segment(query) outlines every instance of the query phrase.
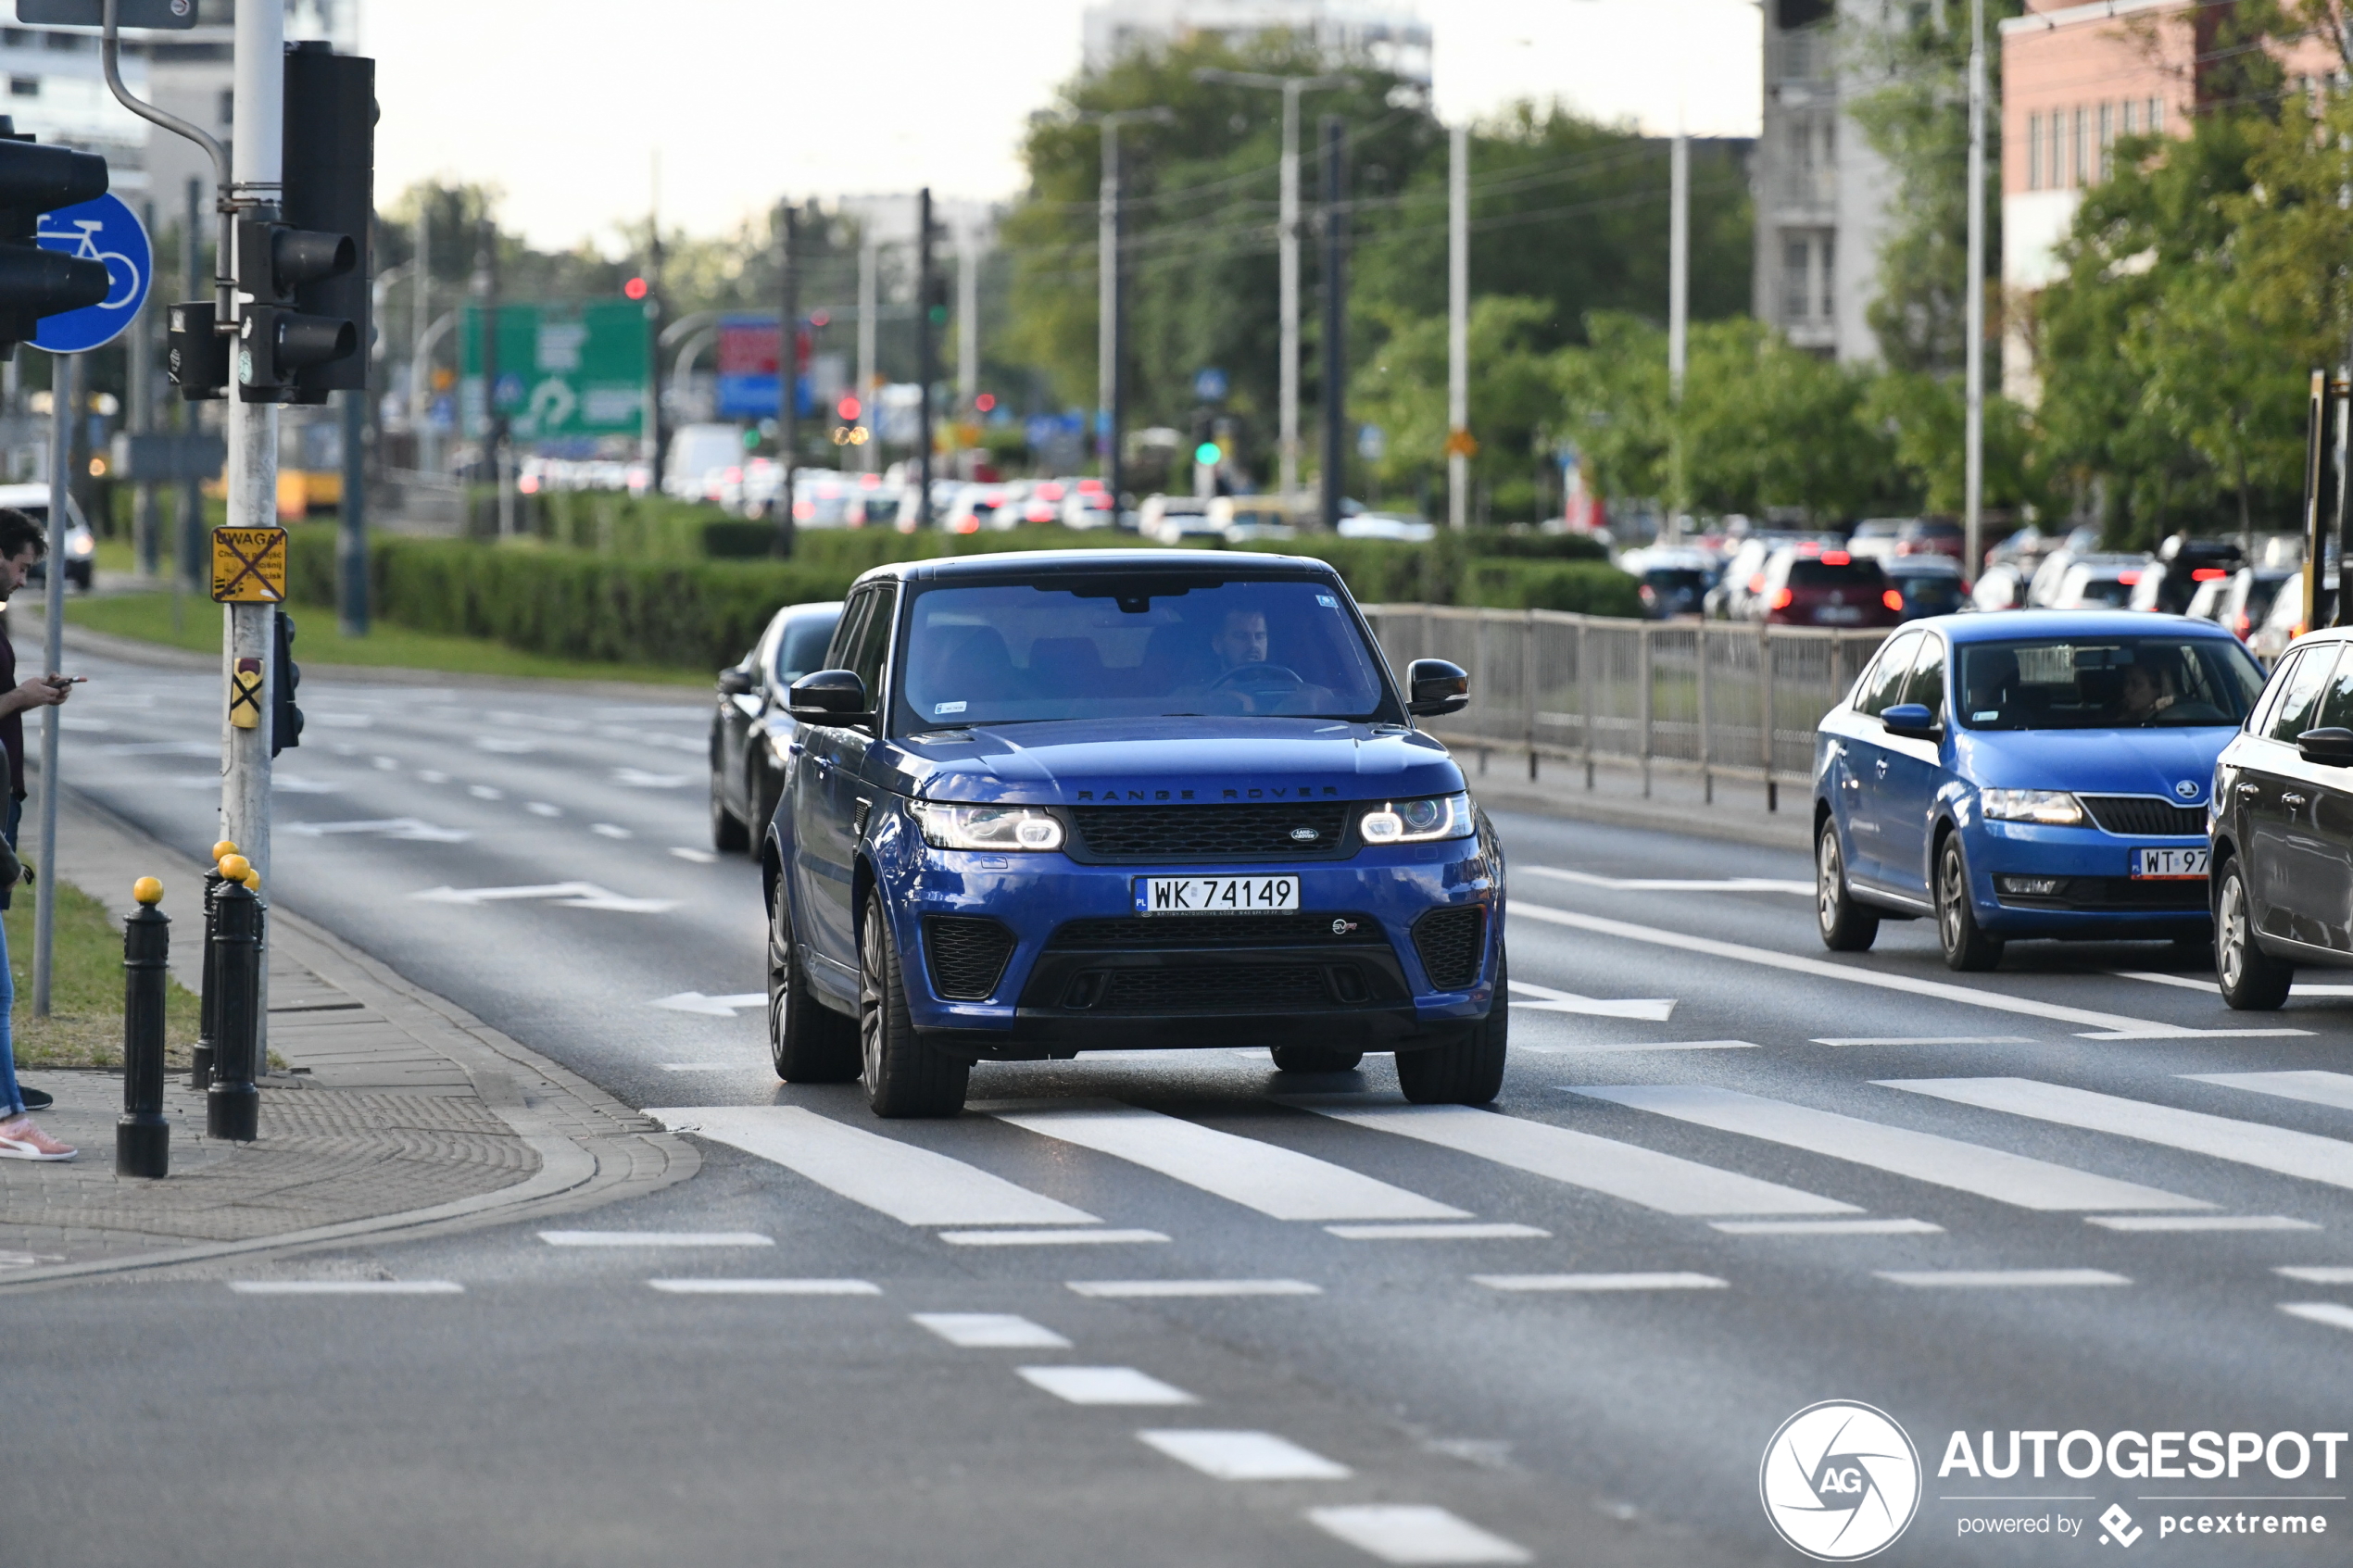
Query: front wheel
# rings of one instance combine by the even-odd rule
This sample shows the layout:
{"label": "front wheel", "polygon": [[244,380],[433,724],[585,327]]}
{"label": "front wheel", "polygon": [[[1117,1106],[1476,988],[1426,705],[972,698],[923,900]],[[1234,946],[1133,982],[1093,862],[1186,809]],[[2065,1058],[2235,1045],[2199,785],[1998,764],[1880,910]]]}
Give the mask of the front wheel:
{"label": "front wheel", "polygon": [[861,1077],[862,1060],[857,1022],[823,1005],[811,995],[801,970],[790,923],[790,915],[780,888],[775,897],[769,928],[768,975],[768,1017],[773,1065],[781,1081],[807,1084],[851,1082]]}
{"label": "front wheel", "polygon": [[1499,948],[1491,1013],[1453,1044],[1429,1049],[1399,1052],[1394,1061],[1402,1091],[1409,1101],[1419,1104],[1486,1105],[1501,1092],[1506,1062],[1509,1009],[1506,957]]}
{"label": "front wheel", "polygon": [[2255,936],[2250,900],[2241,862],[2234,856],[2225,861],[2217,878],[2215,954],[2217,979],[2223,999],[2233,1010],[2277,1010],[2288,998],[2295,968],[2261,951]]}
{"label": "front wheel", "polygon": [[1880,916],[1856,903],[1846,882],[1835,822],[1826,815],[1818,831],[1817,845],[1817,884],[1818,930],[1826,947],[1833,951],[1864,951],[1871,948],[1879,931]]}
{"label": "front wheel", "polygon": [[2004,941],[1984,932],[1977,920],[1969,891],[1966,864],[1958,833],[1947,835],[1937,856],[1936,907],[1941,947],[1947,967],[1957,972],[1985,972],[1996,968],[2004,952]]}
{"label": "front wheel", "polygon": [[900,958],[879,892],[869,892],[860,935],[861,970],[859,1022],[862,1067],[869,1105],[876,1115],[890,1119],[951,1117],[961,1113],[968,1088],[970,1063],[927,1044],[912,1026],[905,995]]}

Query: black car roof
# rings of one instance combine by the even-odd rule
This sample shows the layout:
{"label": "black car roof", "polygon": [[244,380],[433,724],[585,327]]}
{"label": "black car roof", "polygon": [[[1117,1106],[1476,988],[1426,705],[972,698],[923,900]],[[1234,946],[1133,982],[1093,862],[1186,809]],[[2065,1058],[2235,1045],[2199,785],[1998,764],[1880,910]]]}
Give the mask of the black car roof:
{"label": "black car roof", "polygon": [[1338,580],[1333,567],[1320,559],[1243,551],[1165,549],[1084,549],[989,553],[887,563],[862,574],[859,583],[881,580],[923,581],[983,580],[1048,576],[1089,577],[1157,573]]}

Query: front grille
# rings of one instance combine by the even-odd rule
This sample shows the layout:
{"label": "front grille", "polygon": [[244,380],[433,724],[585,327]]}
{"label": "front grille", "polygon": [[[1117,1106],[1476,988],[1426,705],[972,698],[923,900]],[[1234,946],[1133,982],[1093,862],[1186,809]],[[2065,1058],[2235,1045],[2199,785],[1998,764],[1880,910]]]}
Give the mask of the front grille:
{"label": "front grille", "polygon": [[[1350,807],[1343,802],[1298,802],[1246,805],[1077,807],[1071,813],[1083,847],[1092,859],[1170,863],[1257,859],[1318,859],[1338,858],[1350,848],[1348,828]],[[1313,831],[1313,839],[1293,838],[1295,830]]]}
{"label": "front grille", "polygon": [[2078,876],[2060,879],[2058,890],[2049,895],[2024,895],[1997,891],[1997,902],[2008,908],[2160,913],[2203,911],[2208,908],[2209,887],[2207,878],[2139,880],[2127,877]]}
{"label": "front grille", "polygon": [[1193,1012],[1243,1014],[1273,1009],[1318,1008],[1330,1000],[1323,968],[1309,964],[1274,964],[1225,967],[1127,969],[1102,972],[1104,987],[1093,1010],[1099,1012],[1161,1015]]}
{"label": "front grille", "polygon": [[2109,834],[2123,836],[2205,836],[2208,831],[2208,813],[2205,806],[2184,807],[2156,797],[2084,795],[2078,797],[2099,827]]}
{"label": "front grille", "polygon": [[1418,920],[1413,929],[1414,941],[1432,987],[1442,990],[1464,989],[1476,980],[1479,967],[1485,914],[1483,906],[1471,905],[1429,911]]}
{"label": "front grille", "polygon": [[940,915],[925,921],[927,956],[934,987],[941,997],[957,1000],[984,1000],[993,993],[1016,944],[1013,932],[993,919]]}
{"label": "front grille", "polygon": [[[1049,948],[1255,948],[1318,944],[1378,943],[1385,940],[1379,923],[1362,914],[1287,913],[1107,918],[1073,921],[1059,927],[1049,941]],[[1353,929],[1334,930],[1335,922]]]}

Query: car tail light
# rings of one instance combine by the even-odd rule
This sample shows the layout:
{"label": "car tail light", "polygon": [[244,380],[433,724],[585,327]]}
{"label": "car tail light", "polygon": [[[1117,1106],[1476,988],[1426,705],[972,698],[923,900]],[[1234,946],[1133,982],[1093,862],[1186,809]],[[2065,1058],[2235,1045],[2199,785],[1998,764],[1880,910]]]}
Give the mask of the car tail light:
{"label": "car tail light", "polygon": [[1900,592],[1892,588],[1885,591],[1882,596],[1882,601],[1888,609],[1892,611],[1900,612],[1904,607],[1904,600]]}
{"label": "car tail light", "polygon": [[2244,641],[2250,629],[2251,620],[2247,615],[2242,614],[2236,618],[2235,634]]}
{"label": "car tail light", "polygon": [[2119,573],[2118,582],[2127,586],[2135,586],[2141,578],[2142,573],[2135,571],[2127,571]]}
{"label": "car tail light", "polygon": [[2192,573],[2193,581],[2200,583],[2221,580],[2230,574],[2223,570],[2217,568],[2195,569]]}
{"label": "car tail light", "polygon": [[1771,600],[1771,608],[1778,610],[1788,608],[1793,601],[1793,591],[1787,587],[1783,587],[1776,592]]}
{"label": "car tail light", "polygon": [[1751,577],[1748,585],[1748,591],[1752,594],[1762,594],[1766,578],[1760,573]]}

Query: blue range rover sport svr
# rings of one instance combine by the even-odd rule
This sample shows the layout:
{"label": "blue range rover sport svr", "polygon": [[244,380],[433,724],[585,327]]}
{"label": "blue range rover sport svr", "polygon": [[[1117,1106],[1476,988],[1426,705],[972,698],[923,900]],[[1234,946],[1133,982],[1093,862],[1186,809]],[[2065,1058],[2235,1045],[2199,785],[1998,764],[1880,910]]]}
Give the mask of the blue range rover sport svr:
{"label": "blue range rover sport svr", "polygon": [[1401,692],[1347,589],[1323,562],[1235,552],[1090,551],[975,557],[879,567],[854,584],[822,670],[793,683],[787,706],[801,728],[763,855],[770,917],[769,1016],[774,1067],[792,1083],[863,1081],[871,1107],[884,1117],[955,1114],[975,1061],[1064,1059],[1089,1048],[1267,1047],[1283,1072],[1344,1072],[1368,1050],[1393,1051],[1405,1095],[1417,1102],[1486,1103],[1500,1091],[1507,1043],[1503,855],[1447,749],[1411,721],[1463,707],[1468,681],[1455,665],[1417,659]]}

